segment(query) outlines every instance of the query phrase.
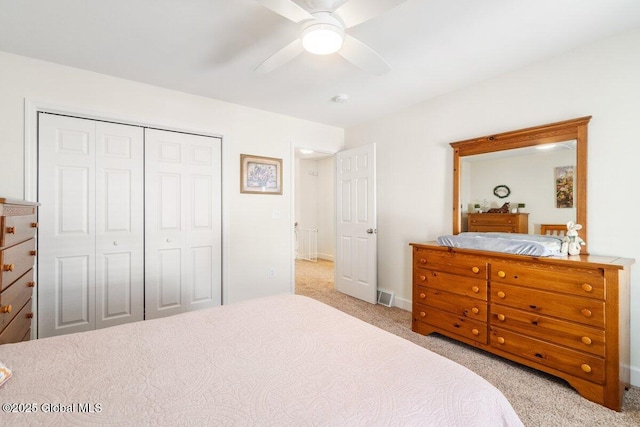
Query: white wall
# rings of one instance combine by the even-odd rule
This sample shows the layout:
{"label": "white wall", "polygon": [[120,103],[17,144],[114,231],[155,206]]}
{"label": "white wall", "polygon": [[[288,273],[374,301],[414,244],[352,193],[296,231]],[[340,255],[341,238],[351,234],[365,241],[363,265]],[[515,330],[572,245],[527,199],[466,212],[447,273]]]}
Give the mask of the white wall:
{"label": "white wall", "polygon": [[318,227],[318,254],[319,258],[333,261],[335,257],[335,242],[336,238],[335,233],[335,157],[333,156],[318,160]]}
{"label": "white wall", "polygon": [[[396,292],[397,304],[409,310],[411,297],[411,253],[408,243],[428,241],[452,232],[452,151],[450,142],[590,115],[589,133],[588,188],[589,249],[591,253],[634,258],[640,262],[640,246],[636,226],[640,203],[635,187],[640,183],[640,144],[638,140],[640,133],[640,28],[501,76],[420,104],[392,115],[351,128],[346,131],[347,148],[375,142],[378,150],[379,286]],[[631,270],[632,282],[631,311],[632,383],[640,386],[640,269],[636,263]]]}
{"label": "white wall", "polygon": [[317,255],[319,259],[334,260],[335,250],[335,194],[334,183],[335,179],[334,162],[334,156],[317,159],[296,159],[295,210],[296,214],[295,219],[299,228],[317,229]]}
{"label": "white wall", "polygon": [[[25,100],[34,100],[134,122],[219,135],[223,136],[223,196],[224,274],[223,297],[225,303],[266,295],[290,292],[292,288],[293,228],[291,188],[291,146],[301,142],[333,153],[343,147],[344,130],[338,128],[125,80],[0,52],[0,197],[23,198],[23,180],[25,112]],[[240,153],[283,158],[284,195],[252,195],[239,193]],[[271,266],[276,270],[276,277],[268,279],[268,270]]]}

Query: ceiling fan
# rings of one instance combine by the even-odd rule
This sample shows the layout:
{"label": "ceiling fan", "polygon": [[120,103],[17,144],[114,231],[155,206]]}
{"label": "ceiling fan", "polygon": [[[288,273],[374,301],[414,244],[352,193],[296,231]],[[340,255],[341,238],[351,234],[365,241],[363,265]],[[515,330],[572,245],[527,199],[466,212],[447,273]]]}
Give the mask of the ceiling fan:
{"label": "ceiling fan", "polygon": [[373,74],[380,75],[390,71],[389,64],[378,54],[374,50],[345,32],[346,29],[364,22],[402,3],[407,0],[305,0],[310,12],[298,5],[292,0],[256,0],[261,5],[300,25],[301,31],[300,37],[293,41],[260,64],[255,71],[261,73],[267,73],[279,67],[293,59],[305,51],[321,55],[338,53],[350,62],[364,70]]}

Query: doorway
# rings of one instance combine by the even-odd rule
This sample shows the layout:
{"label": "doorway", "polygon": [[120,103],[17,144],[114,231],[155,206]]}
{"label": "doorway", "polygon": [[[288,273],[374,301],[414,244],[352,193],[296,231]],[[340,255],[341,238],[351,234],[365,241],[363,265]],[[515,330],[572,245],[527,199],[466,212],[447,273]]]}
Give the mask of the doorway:
{"label": "doorway", "polygon": [[319,291],[334,290],[335,230],[335,154],[295,147],[294,173],[295,187],[294,200],[294,265],[295,293],[310,296]]}

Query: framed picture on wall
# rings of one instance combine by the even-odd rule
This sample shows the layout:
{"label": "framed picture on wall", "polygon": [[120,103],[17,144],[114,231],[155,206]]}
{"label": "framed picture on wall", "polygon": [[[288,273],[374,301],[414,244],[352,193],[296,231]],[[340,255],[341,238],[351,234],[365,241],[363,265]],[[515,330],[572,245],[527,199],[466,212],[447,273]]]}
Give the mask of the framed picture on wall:
{"label": "framed picture on wall", "polygon": [[241,193],[260,194],[282,194],[282,159],[241,154]]}
{"label": "framed picture on wall", "polygon": [[574,182],[574,166],[562,166],[560,167],[556,167],[554,171],[556,190],[556,208],[573,208]]}

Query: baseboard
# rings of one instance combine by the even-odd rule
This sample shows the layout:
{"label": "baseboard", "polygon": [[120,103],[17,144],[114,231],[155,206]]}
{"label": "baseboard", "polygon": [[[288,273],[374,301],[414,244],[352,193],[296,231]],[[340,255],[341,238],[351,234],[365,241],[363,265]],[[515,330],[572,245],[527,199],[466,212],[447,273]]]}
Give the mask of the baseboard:
{"label": "baseboard", "polygon": [[396,296],[395,298],[394,296],[394,302],[392,306],[397,307],[410,312],[412,311],[412,301],[400,298]]}
{"label": "baseboard", "polygon": [[326,254],[318,253],[317,256],[318,259],[321,259],[334,262],[334,255],[328,254]]}
{"label": "baseboard", "polygon": [[632,366],[630,368],[630,381],[631,385],[636,387],[640,387],[640,368]]}

